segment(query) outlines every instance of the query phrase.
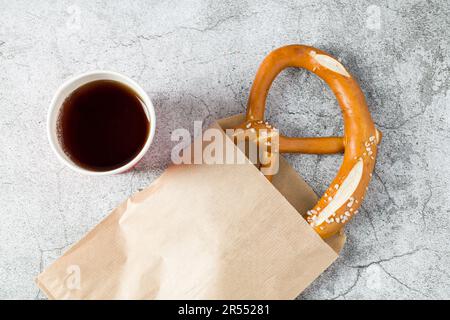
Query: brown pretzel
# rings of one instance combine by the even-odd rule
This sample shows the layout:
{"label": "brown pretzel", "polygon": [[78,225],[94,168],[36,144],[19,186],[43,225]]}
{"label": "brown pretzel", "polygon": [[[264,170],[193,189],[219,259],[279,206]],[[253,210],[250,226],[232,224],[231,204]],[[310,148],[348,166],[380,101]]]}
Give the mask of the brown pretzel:
{"label": "brown pretzel", "polygon": [[279,135],[279,153],[305,153],[324,154],[344,152],[343,162],[338,173],[325,193],[314,207],[307,214],[307,220],[314,229],[324,238],[330,237],[338,232],[358,211],[371,178],[377,153],[377,145],[381,139],[381,133],[376,129],[372,120],[362,92],[358,84],[339,61],[328,54],[316,48],[300,45],[289,45],[272,51],[263,61],[256,75],[250,94],[246,118],[246,122],[238,127],[247,130],[273,129],[268,123],[264,121],[265,104],[268,92],[275,77],[284,69],[288,67],[295,67],[304,68],[314,73],[326,82],[335,94],[343,114],[344,124],[344,137],[294,138]]}

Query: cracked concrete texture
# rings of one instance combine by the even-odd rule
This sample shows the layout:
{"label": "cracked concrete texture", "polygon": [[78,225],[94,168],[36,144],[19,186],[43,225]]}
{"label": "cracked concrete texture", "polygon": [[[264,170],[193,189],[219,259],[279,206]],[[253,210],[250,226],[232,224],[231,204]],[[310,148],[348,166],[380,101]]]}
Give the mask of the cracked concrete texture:
{"label": "cracked concrete texture", "polygon": [[[348,241],[341,257],[298,298],[305,299],[359,299],[450,298],[450,204],[449,182],[450,94],[449,74],[450,68],[450,4],[446,1],[266,1],[57,1],[0,1],[0,165],[1,169],[0,280],[0,298],[44,298],[33,282],[34,277],[69,246],[78,240],[120,202],[155,179],[169,163],[171,130],[181,127],[193,129],[193,121],[203,119],[207,126],[213,119],[244,112],[250,86],[259,63],[270,50],[286,44],[301,43],[316,46],[337,56],[359,81],[366,95],[374,120],[384,135],[375,173],[362,209],[346,230]],[[85,177],[72,172],[57,162],[48,145],[45,128],[47,108],[54,90],[69,76],[93,69],[109,69],[124,73],[138,81],[153,99],[159,123],[154,144],[139,166],[125,174],[109,177]],[[331,91],[317,78],[301,70],[285,70],[274,83],[268,99],[268,118],[286,134],[294,136],[330,135],[343,133],[340,112]],[[319,194],[325,190],[341,162],[341,156],[289,155],[288,159]]]}

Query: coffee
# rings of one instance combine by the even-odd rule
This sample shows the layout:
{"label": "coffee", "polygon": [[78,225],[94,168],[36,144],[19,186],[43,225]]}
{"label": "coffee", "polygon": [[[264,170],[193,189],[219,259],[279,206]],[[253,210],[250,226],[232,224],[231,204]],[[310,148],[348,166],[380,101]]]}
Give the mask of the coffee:
{"label": "coffee", "polygon": [[76,164],[88,170],[99,171],[108,171],[116,169],[126,164],[136,157],[143,148],[147,140],[150,130],[150,124],[145,110],[145,106],[138,94],[124,84],[110,80],[98,80],[86,84],[78,88],[69,96],[65,99],[59,114],[57,124],[58,138],[66,155]]}

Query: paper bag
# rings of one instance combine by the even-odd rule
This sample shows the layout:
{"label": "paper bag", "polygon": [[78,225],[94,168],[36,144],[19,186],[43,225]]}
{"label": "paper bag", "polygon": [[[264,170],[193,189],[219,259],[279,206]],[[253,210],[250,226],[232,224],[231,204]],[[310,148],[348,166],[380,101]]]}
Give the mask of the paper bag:
{"label": "paper bag", "polygon": [[[134,195],[118,207],[104,220],[41,274],[37,277],[37,284],[50,299],[294,299],[334,261],[345,240],[343,236],[334,237],[328,244],[322,240],[301,216],[316,203],[317,197],[311,189],[285,160],[281,158],[279,173],[271,184],[251,162],[237,165],[175,165],[169,168],[146,189]],[[218,121],[222,129],[232,127],[242,120],[242,115]],[[236,148],[231,140],[221,130],[226,147]]]}

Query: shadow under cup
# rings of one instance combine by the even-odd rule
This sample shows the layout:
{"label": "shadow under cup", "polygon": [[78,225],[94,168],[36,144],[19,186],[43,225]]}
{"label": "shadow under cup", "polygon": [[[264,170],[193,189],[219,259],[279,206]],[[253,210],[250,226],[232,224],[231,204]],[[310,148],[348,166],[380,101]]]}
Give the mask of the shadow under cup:
{"label": "shadow under cup", "polygon": [[107,71],[101,71],[84,74],[70,79],[59,88],[52,101],[48,117],[48,132],[50,143],[58,158],[72,169],[83,174],[98,175],[105,175],[125,172],[131,168],[141,159],[148,149],[153,139],[155,132],[155,114],[153,105],[144,90],[132,80],[122,75]]}

